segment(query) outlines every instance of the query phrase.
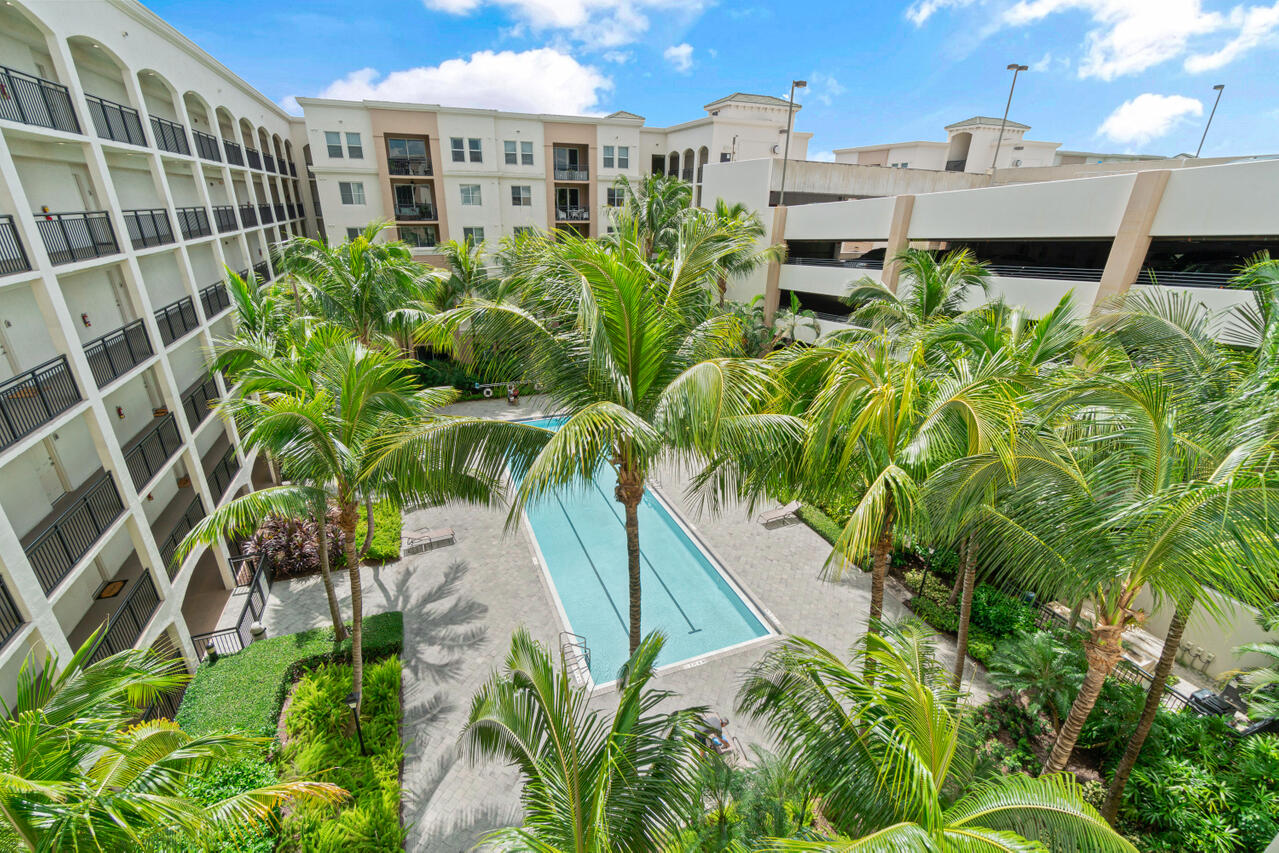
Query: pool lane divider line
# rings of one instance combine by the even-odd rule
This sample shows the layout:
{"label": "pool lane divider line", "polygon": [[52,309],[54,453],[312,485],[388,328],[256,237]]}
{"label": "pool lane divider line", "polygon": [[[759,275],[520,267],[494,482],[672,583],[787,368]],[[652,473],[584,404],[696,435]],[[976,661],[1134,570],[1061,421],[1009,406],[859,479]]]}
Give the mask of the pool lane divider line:
{"label": "pool lane divider line", "polygon": [[[646,555],[641,549],[640,555],[689,627],[689,634],[694,634],[700,632],[701,628],[697,626],[691,621],[678,601]],[[625,531],[625,522],[618,514],[613,504],[617,502],[608,498],[593,476],[590,481],[605,500],[615,518]]]}
{"label": "pool lane divider line", "polygon": [[577,531],[571,517],[564,506],[559,495],[555,493],[555,498],[583,552],[605,595],[618,619],[624,634],[629,637],[629,631],[627,623],[622,617],[597,568],[590,556],[589,552]]}

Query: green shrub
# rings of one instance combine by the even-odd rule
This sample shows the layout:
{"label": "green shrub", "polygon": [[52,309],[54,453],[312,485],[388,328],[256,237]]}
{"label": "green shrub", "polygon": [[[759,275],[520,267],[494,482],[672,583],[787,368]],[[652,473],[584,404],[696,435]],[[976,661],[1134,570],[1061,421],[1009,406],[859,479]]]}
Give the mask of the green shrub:
{"label": "green shrub", "polygon": [[[385,502],[374,504],[374,535],[364,559],[369,562],[385,562],[399,559],[401,555],[402,527],[401,511]],[[366,531],[366,512],[362,505],[359,510],[359,518],[356,529],[356,539],[357,547],[362,547]]]}
{"label": "green shrub", "polygon": [[941,604],[927,598],[915,597],[908,603],[911,609],[926,622],[937,629],[952,634],[957,632],[959,623],[958,609]]}
{"label": "green shrub", "polygon": [[818,507],[810,504],[803,504],[797,512],[797,516],[819,535],[831,544],[835,544],[842,532],[842,527]]}
{"label": "green shrub", "polygon": [[1010,636],[1018,632],[1029,632],[1035,629],[1036,612],[1033,608],[1016,598],[986,584],[980,584],[974,589],[971,619],[973,623],[991,635],[998,638]]}
{"label": "green shrub", "polygon": [[[274,766],[262,756],[218,764],[203,774],[192,778],[185,796],[205,806],[253,789],[276,784],[279,778]],[[207,850],[213,853],[273,853],[277,839],[277,825],[269,824],[253,830],[225,830],[212,837],[201,839],[207,847],[194,839],[184,837],[151,839],[142,848],[149,853],[185,853],[192,850]]]}
{"label": "green shrub", "polygon": [[987,664],[994,653],[995,647],[994,641],[984,636],[975,636],[973,631],[970,628],[970,633],[967,650],[968,656],[983,664]]}
{"label": "green shrub", "polygon": [[[327,662],[350,660],[350,639],[335,644],[331,626],[262,640],[237,653],[203,660],[187,689],[175,719],[183,730],[193,735],[233,731],[255,736],[274,737],[288,685],[302,672]],[[403,644],[403,617],[399,611],[368,616],[364,621],[364,653],[366,662],[398,653]]]}
{"label": "green shrub", "polygon": [[399,732],[400,720],[401,661],[395,656],[367,666],[362,687],[361,733],[368,756],[361,753],[349,710],[343,701],[350,689],[352,673],[349,664],[324,664],[299,680],[284,724],[288,740],[281,760],[290,775],[332,782],[347,790],[352,798],[337,805],[314,805],[297,808],[290,813],[283,828],[285,848],[322,853],[352,850],[369,851],[401,851],[406,835],[400,821],[400,771],[404,752]]}
{"label": "green shrub", "polygon": [[[934,603],[945,606],[949,598],[952,587],[930,571],[925,584],[924,597]],[[905,573],[904,577],[906,586],[912,594],[918,594],[919,588],[923,573],[923,569],[915,569]]]}

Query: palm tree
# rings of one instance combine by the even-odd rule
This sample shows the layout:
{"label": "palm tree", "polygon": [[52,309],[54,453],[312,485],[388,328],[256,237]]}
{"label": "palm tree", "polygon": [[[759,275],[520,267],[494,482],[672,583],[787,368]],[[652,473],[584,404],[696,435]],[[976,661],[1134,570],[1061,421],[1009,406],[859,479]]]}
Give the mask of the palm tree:
{"label": "palm tree", "polygon": [[[956,695],[944,684],[945,674],[936,663],[929,638],[922,630],[908,626],[865,635],[847,662],[813,642],[792,636],[750,669],[737,697],[739,711],[760,722],[820,798],[820,811],[841,836],[834,840],[775,840],[769,849],[826,851],[987,850],[1075,849],[1133,851],[1133,847],[1110,828],[1085,801],[1076,780],[1064,773],[1035,779],[1018,773],[965,785],[976,752],[965,748],[965,717],[955,709]],[[873,680],[860,672],[872,660],[876,674]]]}
{"label": "palm tree", "polygon": [[[621,210],[614,211],[615,217],[625,211],[627,217],[637,224],[636,230],[640,236],[640,254],[647,259],[661,253],[671,254],[677,243],[680,225],[692,203],[692,185],[676,177],[650,174],[633,183],[625,174],[617,178],[613,187],[621,192],[623,201]],[[608,241],[613,235],[608,235],[601,239]]]}
{"label": "palm tree", "polygon": [[755,413],[772,391],[768,373],[759,362],[739,357],[742,331],[739,319],[712,309],[708,289],[725,254],[736,251],[745,238],[727,239],[700,220],[681,228],[673,261],[655,265],[644,258],[639,225],[620,223],[612,245],[565,235],[559,241],[545,243],[542,265],[543,306],[553,306],[555,313],[536,313],[509,302],[476,300],[436,318],[430,333],[437,346],[449,347],[463,328],[481,369],[498,369],[514,360],[524,365],[526,379],[537,382],[564,420],[555,431],[519,424],[499,427],[524,431],[526,448],[537,452],[511,461],[520,481],[510,513],[512,524],[527,503],[568,484],[593,478],[600,463],[608,462],[617,478],[616,500],[624,506],[629,578],[629,647],[634,652],[641,639],[641,600],[639,506],[655,467],[667,460],[698,462],[718,453],[763,448],[799,431],[793,419]]}
{"label": "palm tree", "polygon": [[484,841],[508,849],[586,853],[641,853],[661,849],[676,832],[699,792],[694,734],[703,709],[695,708],[665,714],[656,708],[674,694],[649,688],[655,662],[665,640],[659,632],[647,635],[619,674],[615,711],[610,714],[593,705],[588,687],[575,685],[562,660],[557,668],[546,649],[521,628],[514,634],[504,665],[474,697],[461,741],[472,760],[498,759],[517,766],[523,778],[524,825],[491,832]]}
{"label": "palm tree", "polygon": [[[785,259],[786,249],[785,244],[779,244],[760,251],[753,246],[726,256],[721,263],[721,269],[716,281],[721,308],[725,303],[729,279],[746,275],[763,265],[772,262],[780,263]],[[709,213],[723,231],[751,238],[757,243],[765,238],[766,232],[762,221],[758,214],[739,202],[730,204],[718,198]]]}
{"label": "palm tree", "polygon": [[454,240],[439,244],[436,251],[444,257],[449,269],[449,275],[439,277],[428,287],[425,300],[431,310],[437,312],[456,307],[468,298],[479,296],[492,296],[495,283],[489,276],[484,261],[482,244],[476,244],[468,237],[461,242]]}
{"label": "palm tree", "polygon": [[146,706],[179,687],[188,677],[179,664],[142,649],[121,652],[94,663],[88,662],[103,633],[99,628],[63,667],[55,654],[49,654],[40,665],[29,656],[19,669],[15,703],[3,705],[4,718],[0,725],[0,825],[12,831],[22,849],[37,851],[74,850],[115,851],[145,847],[150,837],[177,832],[194,839],[210,832],[250,828],[273,821],[279,806],[302,801],[334,802],[346,794],[331,784],[299,780],[247,791],[204,807],[185,795],[190,781],[219,764],[265,753],[269,741],[228,734],[188,735],[167,719],[136,723]]}
{"label": "palm tree", "polygon": [[1250,670],[1242,674],[1242,684],[1250,690],[1247,698],[1249,714],[1255,719],[1266,719],[1279,717],[1279,643],[1271,642],[1245,644],[1237,649],[1237,653],[1244,654],[1252,653],[1261,655],[1269,659],[1267,664]]}
{"label": "palm tree", "polygon": [[891,260],[899,266],[900,276],[897,292],[867,276],[851,285],[844,299],[853,309],[849,320],[876,330],[916,331],[936,321],[958,316],[970,291],[976,287],[984,293],[988,292],[988,275],[984,264],[978,262],[969,249],[952,250],[938,257],[932,251],[907,248]]}

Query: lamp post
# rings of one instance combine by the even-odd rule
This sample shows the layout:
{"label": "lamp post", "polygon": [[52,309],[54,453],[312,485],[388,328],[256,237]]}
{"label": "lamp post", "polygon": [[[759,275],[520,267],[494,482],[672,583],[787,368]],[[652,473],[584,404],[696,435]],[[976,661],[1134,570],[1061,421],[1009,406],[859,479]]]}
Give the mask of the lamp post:
{"label": "lamp post", "polygon": [[1217,84],[1212,87],[1217,93],[1215,101],[1198,147],[1195,154],[1195,158],[1198,159],[1216,110],[1220,100],[1224,88],[1224,84]]}
{"label": "lamp post", "polygon": [[784,206],[787,163],[789,152],[789,145],[793,123],[794,102],[795,90],[799,88],[805,88],[807,84],[805,80],[792,80],[789,99],[788,118],[784,151],[782,176],[779,197],[779,206]]}
{"label": "lamp post", "polygon": [[1013,71],[1014,73],[1005,110],[1001,123],[997,143],[992,161],[991,172],[992,184],[993,184],[997,169],[997,160],[1000,149],[1009,111],[1017,77],[1020,72],[1028,70],[1028,66],[1015,63],[1010,63],[1006,68]]}
{"label": "lamp post", "polygon": [[343,702],[350,708],[354,722],[361,755],[368,756],[362,736],[362,731],[358,714],[359,698],[355,692],[351,691]]}

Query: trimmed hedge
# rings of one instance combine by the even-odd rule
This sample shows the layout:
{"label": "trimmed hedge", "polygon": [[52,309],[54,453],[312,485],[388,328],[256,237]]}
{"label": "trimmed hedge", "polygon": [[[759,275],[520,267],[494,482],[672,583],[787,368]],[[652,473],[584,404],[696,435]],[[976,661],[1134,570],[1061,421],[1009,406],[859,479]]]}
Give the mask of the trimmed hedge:
{"label": "trimmed hedge", "polygon": [[[262,640],[237,653],[204,660],[188,686],[175,720],[183,730],[195,736],[216,732],[237,732],[253,736],[274,737],[288,687],[298,675],[323,663],[349,661],[351,640],[335,643],[331,626]],[[403,642],[403,613],[396,611],[364,618],[364,657],[369,661],[401,652]]]}
{"label": "trimmed hedge", "polygon": [[810,504],[802,504],[795,514],[816,533],[831,544],[835,545],[842,531],[842,527],[819,508]]}
{"label": "trimmed hedge", "polygon": [[[373,506],[374,520],[374,535],[368,551],[365,556],[365,562],[386,562],[399,559],[401,555],[402,527],[402,516],[400,510],[386,503],[378,503]],[[357,547],[362,546],[366,530],[366,511],[362,505],[359,510],[359,518],[356,528],[356,539]]]}

